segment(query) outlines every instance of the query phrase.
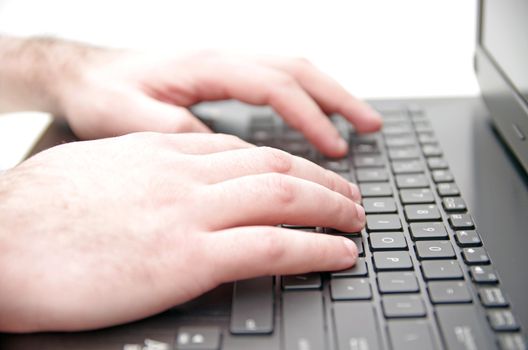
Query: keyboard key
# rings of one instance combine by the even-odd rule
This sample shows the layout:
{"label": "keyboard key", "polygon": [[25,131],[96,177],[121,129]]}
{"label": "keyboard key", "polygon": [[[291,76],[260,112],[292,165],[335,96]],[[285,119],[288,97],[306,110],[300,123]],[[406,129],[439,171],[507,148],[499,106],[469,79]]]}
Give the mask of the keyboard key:
{"label": "keyboard key", "polygon": [[449,170],[433,170],[432,173],[433,181],[436,183],[449,182],[453,182],[454,178],[452,174]]}
{"label": "keyboard key", "polygon": [[364,248],[362,238],[361,236],[353,235],[345,235],[343,236],[353,241],[357,248],[359,257],[360,256],[364,256]]}
{"label": "keyboard key", "polygon": [[477,247],[475,248],[464,248],[462,251],[462,256],[466,264],[471,265],[489,264],[490,260],[488,255],[484,248]]}
{"label": "keyboard key", "polygon": [[[177,349],[186,350],[215,350],[220,349],[221,337],[221,332],[219,327],[209,326],[187,326],[178,328],[178,334],[176,340]],[[153,349],[169,349],[169,347],[163,347],[157,344],[150,346],[146,343],[147,347],[140,347],[140,349],[152,348]]]}
{"label": "keyboard key", "polygon": [[416,252],[420,260],[421,259],[446,259],[455,258],[455,253],[453,247],[449,241],[417,241],[415,244]]}
{"label": "keyboard key", "polygon": [[442,155],[442,151],[439,146],[432,144],[426,144],[422,146],[422,151],[425,157],[437,157]]}
{"label": "keyboard key", "polygon": [[432,192],[429,188],[425,188],[421,189],[402,189],[400,192],[400,197],[402,201],[402,204],[413,204],[434,203],[435,201],[434,196]]}
{"label": "keyboard key", "polygon": [[474,246],[478,246],[482,245],[481,239],[480,238],[478,234],[475,230],[463,230],[461,231],[456,231],[455,234],[455,238],[458,246],[463,247]]}
{"label": "keyboard key", "polygon": [[392,164],[392,169],[394,173],[395,174],[416,173],[420,173],[424,171],[423,166],[421,162],[417,160],[402,160],[398,161],[393,161]]}
{"label": "keyboard key", "polygon": [[417,280],[415,274],[411,272],[380,272],[377,277],[378,287],[380,293],[407,293],[418,292],[419,288]]}
{"label": "keyboard key", "polygon": [[393,147],[403,147],[412,146],[416,144],[416,141],[414,137],[409,134],[410,135],[398,136],[394,136],[386,137],[385,139],[385,143],[388,147],[392,148]]}
{"label": "keyboard key", "polygon": [[449,216],[449,222],[452,228],[456,230],[472,229],[475,227],[474,222],[472,218],[469,214],[453,214]]}
{"label": "keyboard key", "polygon": [[353,161],[356,168],[375,167],[384,167],[385,162],[384,162],[383,158],[379,155],[356,155],[353,157]]}
{"label": "keyboard key", "polygon": [[471,266],[469,272],[471,276],[473,282],[478,283],[488,283],[493,284],[498,282],[498,278],[496,273],[492,267],[490,266]]}
{"label": "keyboard key", "polygon": [[407,250],[407,244],[403,233],[399,232],[374,232],[369,235],[370,246],[372,250]]}
{"label": "keyboard key", "polygon": [[388,252],[373,252],[373,260],[375,268],[379,271],[392,270],[409,270],[413,269],[412,261],[408,252],[398,251],[392,251]]}
{"label": "keyboard key", "polygon": [[397,210],[395,200],[391,197],[382,197],[380,198],[363,198],[362,204],[367,214],[380,213],[395,213]]}
{"label": "keyboard key", "polygon": [[442,205],[445,211],[447,212],[451,212],[466,211],[467,209],[465,201],[462,198],[458,197],[446,197],[442,199]]}
{"label": "keyboard key", "polygon": [[399,160],[412,159],[416,159],[420,157],[419,151],[417,147],[409,146],[405,146],[407,147],[393,147],[388,149],[388,154],[390,161]]}
{"label": "keyboard key", "polygon": [[366,215],[366,227],[369,232],[378,231],[401,231],[402,227],[401,222],[398,215],[392,214],[387,214],[383,215]]}
{"label": "keyboard key", "polygon": [[333,159],[323,158],[320,162],[319,160],[319,165],[324,168],[330,170],[334,172],[345,172],[349,171],[350,167],[349,161],[347,158],[337,159]]}
{"label": "keyboard key", "polygon": [[393,350],[431,349],[436,349],[438,348],[433,339],[428,321],[422,320],[400,320],[398,321],[392,321],[388,322],[388,330]]}
{"label": "keyboard key", "polygon": [[283,327],[284,349],[289,350],[297,350],[302,348],[309,349],[325,349],[325,328],[323,302],[323,298],[320,291],[291,291],[282,294]]}
{"label": "keyboard key", "polygon": [[437,142],[437,140],[434,134],[430,132],[420,132],[419,134],[418,132],[418,137],[419,143],[423,145],[426,144],[436,144]]}
{"label": "keyboard key", "polygon": [[359,183],[359,187],[362,197],[380,197],[391,196],[393,192],[391,187],[389,183],[380,182],[382,183]]}
{"label": "keyboard key", "polygon": [[427,158],[427,160],[428,166],[430,170],[445,169],[449,168],[447,163],[443,158],[439,157],[429,157],[431,158]]}
{"label": "keyboard key", "polygon": [[504,310],[492,310],[487,313],[488,319],[492,328],[496,331],[517,331],[520,327],[513,314],[511,311],[506,309]]}
{"label": "keyboard key", "polygon": [[388,181],[388,174],[386,170],[379,168],[365,168],[361,169],[358,169],[356,173],[356,177],[358,182],[383,182]]}
{"label": "keyboard key", "polygon": [[465,283],[466,282],[439,281],[441,282],[429,282],[428,287],[429,295],[432,303],[436,304],[445,303],[470,303],[472,300],[470,293]]}
{"label": "keyboard key", "polygon": [[436,280],[459,279],[463,279],[464,275],[462,270],[459,265],[457,261],[452,260],[448,261],[440,260],[433,260],[431,261],[422,261],[421,267],[423,275],[426,280]]}
{"label": "keyboard key", "polygon": [[[380,341],[378,325],[374,308],[370,302],[339,302],[333,304],[333,315],[337,339],[337,345],[339,349],[355,349],[360,350],[364,349],[373,350],[381,350],[382,348]],[[304,349],[311,349],[316,350],[325,348],[324,346],[316,347],[307,347],[297,346],[295,350]],[[302,319],[297,327],[304,327]]]}
{"label": "keyboard key", "polygon": [[497,287],[485,287],[479,289],[478,293],[481,301],[484,306],[489,307],[505,307],[509,305],[509,303],[506,299],[501,289]]}
{"label": "keyboard key", "polygon": [[352,140],[351,145],[351,150],[353,153],[358,155],[362,154],[366,154],[379,153],[379,148],[377,143],[374,139],[373,141],[368,141]]}
{"label": "keyboard key", "polygon": [[481,350],[493,350],[497,346],[491,342],[486,333],[476,309],[471,305],[463,305],[449,306],[438,306],[436,310],[436,316],[447,348],[453,350],[466,350],[470,349]]}
{"label": "keyboard key", "polygon": [[347,277],[360,277],[367,276],[368,272],[366,263],[365,258],[358,258],[355,265],[352,267],[348,269],[343,270],[330,273],[332,278]]}
{"label": "keyboard key", "polygon": [[395,177],[397,187],[401,189],[406,188],[417,188],[428,187],[429,183],[425,175],[421,174],[399,174],[401,175],[396,175],[396,179]]}
{"label": "keyboard key", "polygon": [[414,124],[415,131],[419,133],[430,132],[434,131],[429,121],[425,120],[422,121],[415,121]]}
{"label": "keyboard key", "polygon": [[508,333],[499,335],[499,346],[501,350],[526,350],[528,347],[525,339],[523,335],[519,333]]}
{"label": "keyboard key", "polygon": [[404,208],[405,216],[409,222],[418,221],[436,221],[441,220],[441,216],[435,204],[429,204],[427,205],[406,205]]}
{"label": "keyboard key", "polygon": [[292,275],[286,276],[282,276],[281,280],[282,282],[282,286],[283,290],[295,290],[316,289],[320,289],[322,284],[321,277],[319,273],[307,273],[309,274]]}
{"label": "keyboard key", "polygon": [[441,183],[437,185],[437,191],[439,195],[439,196],[443,197],[450,196],[456,196],[460,195],[460,192],[456,184],[452,183]]}
{"label": "keyboard key", "polygon": [[404,317],[422,317],[426,316],[426,310],[423,301],[421,297],[417,295],[387,295],[382,298],[382,304],[383,310],[385,317],[389,318]]}
{"label": "keyboard key", "polygon": [[448,235],[444,225],[440,222],[429,222],[427,223],[411,223],[409,227],[411,236],[413,240],[418,240],[441,239],[447,239]]}
{"label": "keyboard key", "polygon": [[268,334],[273,332],[273,309],[274,305],[273,286],[273,277],[268,276],[238,281],[234,284],[230,329],[232,334]]}
{"label": "keyboard key", "polygon": [[372,298],[372,293],[370,284],[368,279],[362,278],[336,278],[330,280],[331,295],[333,300],[368,300]]}
{"label": "keyboard key", "polygon": [[405,123],[389,123],[393,125],[385,125],[382,129],[382,133],[386,136],[395,136],[404,134],[408,134],[414,131],[413,130],[412,128],[409,124]]}

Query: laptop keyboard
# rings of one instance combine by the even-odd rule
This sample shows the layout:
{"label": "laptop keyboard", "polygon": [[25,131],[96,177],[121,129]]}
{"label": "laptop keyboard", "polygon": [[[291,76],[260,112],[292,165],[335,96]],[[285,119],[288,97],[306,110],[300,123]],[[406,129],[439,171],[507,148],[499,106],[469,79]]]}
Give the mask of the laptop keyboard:
{"label": "laptop keyboard", "polygon": [[274,116],[265,113],[252,119],[250,141],[258,145],[272,146],[309,159],[359,185],[367,218],[365,229],[360,232],[340,232],[330,228],[284,225],[289,228],[345,236],[357,244],[360,254],[356,265],[348,270],[290,276],[261,277],[235,283],[229,332],[231,337],[269,336],[274,333],[281,333],[280,342],[284,350],[333,349],[347,350],[404,349],[526,349],[526,344],[480,237],[478,228],[469,212],[436,138],[429,120],[420,108],[411,107],[394,110],[380,111],[384,117],[384,129],[378,134],[356,135],[344,120],[334,117],[333,122],[350,144],[350,154],[342,159],[327,159],[315,151],[299,132],[289,129]]}

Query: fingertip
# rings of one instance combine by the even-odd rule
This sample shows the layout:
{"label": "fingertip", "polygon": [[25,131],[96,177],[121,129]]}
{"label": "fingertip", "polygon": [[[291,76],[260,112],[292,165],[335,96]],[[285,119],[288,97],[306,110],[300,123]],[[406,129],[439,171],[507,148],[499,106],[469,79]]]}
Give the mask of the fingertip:
{"label": "fingertip", "polygon": [[361,194],[359,188],[356,184],[352,183],[349,183],[349,184],[351,191],[351,196],[353,200],[355,203],[360,204],[362,199]]}
{"label": "fingertip", "polygon": [[359,204],[355,203],[356,209],[356,216],[357,222],[361,227],[362,229],[365,225],[366,217],[364,208]]}
{"label": "fingertip", "polygon": [[355,263],[359,255],[357,245],[350,239],[343,237],[342,240],[346,250],[348,254],[344,257],[345,263],[351,265]]}

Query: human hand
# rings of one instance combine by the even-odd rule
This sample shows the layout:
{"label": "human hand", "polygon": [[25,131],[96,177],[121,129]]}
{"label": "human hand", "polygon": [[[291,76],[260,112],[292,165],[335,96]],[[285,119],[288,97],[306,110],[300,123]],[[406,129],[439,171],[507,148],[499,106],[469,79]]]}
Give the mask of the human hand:
{"label": "human hand", "polygon": [[365,220],[358,189],[337,175],[306,160],[275,149],[255,147],[235,137],[226,135],[137,133],[121,137],[61,145],[38,154],[0,177],[0,330],[5,331],[79,330],[107,326],[149,316],[191,299],[223,282],[263,275],[287,274],[344,269],[354,264],[358,252],[352,241],[341,237],[286,229],[274,226],[283,223],[331,227],[353,233],[363,227]]}
{"label": "human hand", "polygon": [[60,111],[65,115],[76,134],[83,138],[95,138],[119,135],[136,131],[181,132],[208,132],[207,128],[186,109],[199,101],[227,99],[233,98],[256,105],[270,105],[294,128],[299,130],[325,155],[337,157],[346,154],[347,146],[325,114],[339,113],[351,122],[359,132],[377,131],[381,125],[381,117],[366,104],[356,99],[331,78],[318,70],[306,60],[264,56],[237,56],[208,51],[167,58],[140,54],[130,51],[110,51],[92,52],[74,66],[75,73],[61,85],[59,92]]}

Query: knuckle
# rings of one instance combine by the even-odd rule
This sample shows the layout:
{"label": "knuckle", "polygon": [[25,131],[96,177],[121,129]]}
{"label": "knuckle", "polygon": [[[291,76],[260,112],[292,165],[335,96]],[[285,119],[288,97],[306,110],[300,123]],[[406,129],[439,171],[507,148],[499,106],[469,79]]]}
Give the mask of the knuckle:
{"label": "knuckle", "polygon": [[286,74],[278,74],[273,85],[271,87],[271,93],[270,91],[271,96],[274,96],[281,93],[282,91],[286,90],[290,90],[296,87],[297,83],[295,79],[291,76]]}
{"label": "knuckle", "polygon": [[276,202],[282,205],[288,205],[295,201],[296,195],[295,187],[293,183],[289,177],[281,174],[274,173],[267,175],[267,185],[266,187],[272,198]]}
{"label": "knuckle", "polygon": [[274,263],[282,259],[286,252],[281,233],[271,230],[265,233],[262,237],[261,245],[262,253],[265,259],[270,263]]}
{"label": "knuckle", "polygon": [[337,192],[338,190],[338,180],[336,176],[336,174],[329,170],[325,169],[324,172],[324,176],[325,186],[331,190]]}
{"label": "knuckle", "polygon": [[293,165],[293,156],[287,152],[277,149],[269,147],[260,147],[260,151],[262,152],[265,163],[267,168],[271,170],[271,172],[284,174],[289,173]]}

